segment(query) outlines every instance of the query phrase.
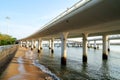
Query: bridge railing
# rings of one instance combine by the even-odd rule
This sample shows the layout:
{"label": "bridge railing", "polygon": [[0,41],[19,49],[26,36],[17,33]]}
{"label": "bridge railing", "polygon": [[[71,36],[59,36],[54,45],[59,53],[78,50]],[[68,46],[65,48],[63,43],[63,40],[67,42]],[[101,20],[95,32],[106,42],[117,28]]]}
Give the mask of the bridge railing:
{"label": "bridge railing", "polygon": [[76,4],[69,8],[66,8],[68,9],[53,19],[42,27],[40,28],[43,29],[47,27],[45,26],[47,26],[61,18],[68,14],[74,10],[75,10],[80,7],[84,5],[85,4],[91,0],[82,0],[76,3]]}

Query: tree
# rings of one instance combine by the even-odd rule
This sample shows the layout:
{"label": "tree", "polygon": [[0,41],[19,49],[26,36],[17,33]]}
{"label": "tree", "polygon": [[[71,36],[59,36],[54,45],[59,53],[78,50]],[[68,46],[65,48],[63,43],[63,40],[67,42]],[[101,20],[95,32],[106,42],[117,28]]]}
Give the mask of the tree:
{"label": "tree", "polygon": [[0,45],[7,45],[14,44],[16,42],[16,38],[13,38],[12,36],[5,34],[1,34],[0,32]]}

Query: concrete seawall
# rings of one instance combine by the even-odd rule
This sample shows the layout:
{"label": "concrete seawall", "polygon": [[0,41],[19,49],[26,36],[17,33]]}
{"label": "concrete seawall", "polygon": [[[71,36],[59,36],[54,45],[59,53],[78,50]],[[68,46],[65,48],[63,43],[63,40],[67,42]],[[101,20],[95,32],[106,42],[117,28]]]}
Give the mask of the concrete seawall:
{"label": "concrete seawall", "polygon": [[17,50],[17,46],[12,46],[11,48],[7,49],[3,50],[5,51],[0,52],[0,76],[2,73],[6,68],[7,67],[14,56]]}

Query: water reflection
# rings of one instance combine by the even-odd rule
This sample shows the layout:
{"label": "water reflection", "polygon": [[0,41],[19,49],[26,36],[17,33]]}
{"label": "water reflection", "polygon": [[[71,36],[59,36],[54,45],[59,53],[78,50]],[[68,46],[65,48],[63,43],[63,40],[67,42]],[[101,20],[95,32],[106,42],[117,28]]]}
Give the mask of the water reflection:
{"label": "water reflection", "polygon": [[65,70],[66,72],[67,68],[66,65],[61,65],[61,70]]}
{"label": "water reflection", "polygon": [[102,74],[101,78],[106,79],[110,79],[109,76],[110,78],[109,68],[109,64],[107,60],[103,60],[102,63],[100,70],[101,72],[101,76]]}
{"label": "water reflection", "polygon": [[55,53],[51,52],[51,49],[49,52],[49,56],[52,58],[54,58],[54,54]]}
{"label": "water reflection", "polygon": [[41,48],[39,53],[37,52],[35,53],[39,55],[38,56],[37,58],[41,58],[43,55],[43,50]]}
{"label": "water reflection", "polygon": [[[111,79],[119,79],[120,77],[120,71],[119,67],[120,63],[120,57],[119,58],[115,58],[119,56],[120,56],[120,55],[120,54],[117,54],[113,53],[109,54],[109,56],[108,61],[104,60],[102,60],[102,50],[97,50],[91,49],[87,50],[89,51],[88,54],[88,61],[87,63],[83,63],[82,61],[82,57],[80,56],[82,56],[81,47],[80,49],[78,48],[67,48],[69,49],[67,53],[67,65],[65,66],[63,66],[59,63],[61,63],[61,52],[60,48],[55,48],[55,50],[54,54],[51,54],[51,51],[49,49],[45,49],[43,50],[43,54],[41,58],[39,59],[41,64],[42,64],[49,68],[52,72],[56,73],[56,75],[58,75],[61,79],[66,80],[79,80],[83,79],[81,80],[92,79],[90,80],[95,79],[104,79],[102,80]],[[77,53],[78,52],[80,53]]]}
{"label": "water reflection", "polygon": [[82,72],[81,70],[82,73],[87,72],[87,68],[88,66],[86,65],[89,65],[85,62],[83,62],[82,67]]}

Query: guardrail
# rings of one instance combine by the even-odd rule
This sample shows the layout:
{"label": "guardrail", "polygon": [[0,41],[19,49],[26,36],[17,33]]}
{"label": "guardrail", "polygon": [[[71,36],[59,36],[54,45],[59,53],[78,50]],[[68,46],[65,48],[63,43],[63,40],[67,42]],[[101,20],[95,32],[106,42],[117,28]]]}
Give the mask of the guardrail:
{"label": "guardrail", "polygon": [[42,27],[41,26],[41,30],[44,29],[49,25],[61,18],[73,11],[82,6],[90,1],[91,0],[80,0],[80,1],[76,3],[76,4],[69,8],[66,8],[68,9],[56,17],[54,18],[49,22]]}

